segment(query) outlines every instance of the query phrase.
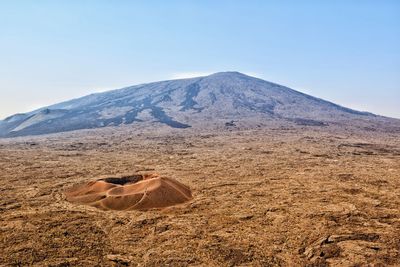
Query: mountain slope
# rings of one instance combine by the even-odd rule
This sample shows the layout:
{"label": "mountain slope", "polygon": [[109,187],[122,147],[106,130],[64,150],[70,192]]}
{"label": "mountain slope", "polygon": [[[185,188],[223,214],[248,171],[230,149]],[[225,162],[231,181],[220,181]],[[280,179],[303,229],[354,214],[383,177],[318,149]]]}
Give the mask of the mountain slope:
{"label": "mountain slope", "polygon": [[144,84],[106,92],[94,94],[53,105],[29,113],[13,115],[0,122],[0,137],[6,137],[44,134],[125,124],[149,122],[159,122],[175,128],[197,127],[203,124],[210,124],[221,125],[232,120],[237,121],[245,120],[262,121],[285,121],[308,125],[325,125],[331,123],[339,123],[355,119],[372,118],[377,117],[370,113],[356,111],[299,92],[283,86],[272,83],[236,72],[223,72],[204,77],[166,81]]}

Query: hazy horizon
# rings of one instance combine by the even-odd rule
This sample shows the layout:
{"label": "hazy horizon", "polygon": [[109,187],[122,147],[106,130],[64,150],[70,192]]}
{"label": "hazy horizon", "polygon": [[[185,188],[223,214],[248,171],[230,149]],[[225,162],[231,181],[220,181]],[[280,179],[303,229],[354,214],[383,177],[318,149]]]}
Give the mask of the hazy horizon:
{"label": "hazy horizon", "polygon": [[288,87],[337,104],[354,109],[391,117],[400,118],[400,33],[400,1],[337,1],[333,3],[324,3],[317,1],[305,1],[300,4],[294,1],[282,2],[258,1],[228,2],[154,1],[145,3],[96,1],[62,1],[58,2],[2,1],[0,5],[0,49],[1,53],[0,72],[2,76],[0,91],[0,119],[19,113],[94,93],[149,82],[198,76],[223,71],[237,71]]}

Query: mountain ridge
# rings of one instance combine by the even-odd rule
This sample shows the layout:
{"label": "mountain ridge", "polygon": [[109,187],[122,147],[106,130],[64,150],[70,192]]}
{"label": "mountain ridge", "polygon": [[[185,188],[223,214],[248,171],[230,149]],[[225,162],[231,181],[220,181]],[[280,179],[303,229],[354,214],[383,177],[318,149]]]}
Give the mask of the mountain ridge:
{"label": "mountain ridge", "polygon": [[201,127],[202,123],[220,125],[230,121],[285,121],[312,126],[323,126],[332,123],[344,123],[351,120],[360,120],[377,118],[386,118],[368,112],[356,111],[284,86],[237,72],[219,72],[207,76],[145,83],[104,92],[96,93],[58,103],[26,113],[19,113],[8,117],[0,122],[0,137],[8,137],[54,133],[74,130],[98,128],[102,127],[145,122],[160,123],[176,128]]}

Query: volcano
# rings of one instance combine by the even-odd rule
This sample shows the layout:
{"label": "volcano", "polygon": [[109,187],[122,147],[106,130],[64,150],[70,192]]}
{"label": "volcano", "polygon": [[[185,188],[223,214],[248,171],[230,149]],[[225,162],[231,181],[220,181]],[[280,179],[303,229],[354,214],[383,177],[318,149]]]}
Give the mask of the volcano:
{"label": "volcano", "polygon": [[392,119],[387,118],[370,113],[353,110],[297,91],[287,87],[256,78],[237,72],[220,72],[208,76],[186,79],[172,80],[143,84],[90,95],[46,107],[28,113],[12,115],[0,122],[0,137],[9,137],[55,133],[84,129],[89,129],[130,124],[137,124],[150,123],[156,127],[162,124],[178,129],[213,127],[234,127],[238,124],[245,124],[249,126],[266,125],[273,123],[288,124],[323,127],[332,124],[363,125],[363,127]]}

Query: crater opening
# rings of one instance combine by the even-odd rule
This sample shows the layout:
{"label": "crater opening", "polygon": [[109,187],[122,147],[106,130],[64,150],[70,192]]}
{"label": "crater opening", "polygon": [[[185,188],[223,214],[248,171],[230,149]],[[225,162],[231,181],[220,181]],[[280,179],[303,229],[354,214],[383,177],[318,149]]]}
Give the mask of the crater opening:
{"label": "crater opening", "polygon": [[145,176],[137,174],[139,175],[126,176],[120,177],[111,177],[100,179],[97,181],[102,181],[113,184],[117,185],[121,185],[132,184],[136,183],[144,179],[144,177]]}

